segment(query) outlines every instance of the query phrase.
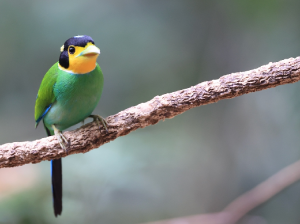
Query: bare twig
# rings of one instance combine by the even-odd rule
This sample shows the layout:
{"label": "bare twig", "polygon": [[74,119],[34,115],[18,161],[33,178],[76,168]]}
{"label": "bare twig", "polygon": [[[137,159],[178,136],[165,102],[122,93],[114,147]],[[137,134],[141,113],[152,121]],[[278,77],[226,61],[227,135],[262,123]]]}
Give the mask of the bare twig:
{"label": "bare twig", "polygon": [[[250,71],[235,73],[223,76],[216,80],[203,82],[195,86],[185,89],[155,97],[149,101],[127,109],[116,114],[108,117],[107,121],[109,125],[107,134],[105,131],[99,131],[96,124],[89,124],[74,131],[70,132],[66,132],[65,136],[71,140],[71,146],[68,154],[80,153],[84,153],[89,151],[115,139],[120,136],[124,136],[137,129],[152,125],[167,118],[171,118],[188,110],[195,107],[216,102],[223,99],[233,98],[241,95],[274,87],[285,84],[296,82],[300,80],[300,57],[284,60],[266,65]],[[0,167],[11,167],[23,165],[29,163],[37,163],[43,160],[48,160],[68,156],[60,147],[55,137],[48,137],[42,139],[30,142],[18,142],[5,144],[0,146]]]}
{"label": "bare twig", "polygon": [[300,160],[284,168],[254,188],[240,196],[228,205],[223,211],[216,213],[205,214],[183,217],[167,220],[158,221],[144,224],[234,224],[251,210],[265,202],[274,196],[287,187],[294,183],[300,179]]}

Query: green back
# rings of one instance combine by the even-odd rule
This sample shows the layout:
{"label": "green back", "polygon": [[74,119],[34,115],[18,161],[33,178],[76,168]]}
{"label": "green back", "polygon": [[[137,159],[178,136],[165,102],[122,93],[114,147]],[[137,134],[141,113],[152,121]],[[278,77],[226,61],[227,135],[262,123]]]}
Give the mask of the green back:
{"label": "green back", "polygon": [[35,111],[35,116],[36,126],[38,125],[40,121],[47,112],[47,110],[51,105],[51,104],[55,102],[55,96],[53,91],[57,78],[59,70],[58,67],[58,62],[51,67],[45,75],[42,81],[36,98]]}

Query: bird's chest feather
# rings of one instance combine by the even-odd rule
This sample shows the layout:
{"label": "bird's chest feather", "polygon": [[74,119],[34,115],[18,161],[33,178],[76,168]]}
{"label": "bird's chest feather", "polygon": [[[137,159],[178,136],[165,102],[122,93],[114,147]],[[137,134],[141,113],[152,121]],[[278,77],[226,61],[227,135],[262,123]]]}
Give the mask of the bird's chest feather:
{"label": "bird's chest feather", "polygon": [[55,102],[48,113],[45,118],[45,122],[48,124],[54,124],[61,130],[65,129],[75,124],[80,122],[92,113],[96,106],[101,96],[103,85],[103,80],[101,75],[93,73],[78,75],[65,73],[59,76],[53,90],[56,98]]}

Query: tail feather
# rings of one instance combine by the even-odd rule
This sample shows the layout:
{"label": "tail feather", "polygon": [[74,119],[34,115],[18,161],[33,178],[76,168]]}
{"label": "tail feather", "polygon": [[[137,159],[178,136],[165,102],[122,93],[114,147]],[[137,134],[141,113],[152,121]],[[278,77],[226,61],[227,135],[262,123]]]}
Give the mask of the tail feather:
{"label": "tail feather", "polygon": [[51,161],[51,166],[52,182],[52,186],[53,202],[54,212],[55,216],[60,215],[61,215],[62,209],[62,164],[61,159],[56,159]]}
{"label": "tail feather", "polygon": [[[62,158],[58,159],[51,160],[51,167],[52,185],[52,189],[53,203],[54,213],[57,218],[57,215],[61,215],[62,211],[62,163],[61,159]],[[48,136],[49,136],[53,135],[48,128],[47,129],[44,123],[44,126]]]}

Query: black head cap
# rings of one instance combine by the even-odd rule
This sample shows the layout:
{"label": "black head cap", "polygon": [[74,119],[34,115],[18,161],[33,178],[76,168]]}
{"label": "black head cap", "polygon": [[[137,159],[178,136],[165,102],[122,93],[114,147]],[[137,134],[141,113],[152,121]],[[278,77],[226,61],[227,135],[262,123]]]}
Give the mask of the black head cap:
{"label": "black head cap", "polygon": [[89,36],[85,35],[78,35],[80,36],[76,36],[72,37],[65,41],[61,54],[60,53],[59,63],[61,66],[67,69],[69,66],[69,62],[68,49],[70,45],[77,46],[85,47],[87,44],[88,43],[90,42],[94,44],[94,43],[93,39]]}

